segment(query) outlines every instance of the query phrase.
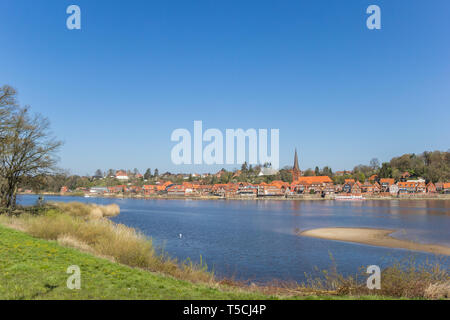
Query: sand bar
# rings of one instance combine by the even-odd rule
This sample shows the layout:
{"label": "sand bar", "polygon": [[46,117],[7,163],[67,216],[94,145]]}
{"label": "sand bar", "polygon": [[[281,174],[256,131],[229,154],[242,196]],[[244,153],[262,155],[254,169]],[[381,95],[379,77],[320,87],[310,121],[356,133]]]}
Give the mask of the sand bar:
{"label": "sand bar", "polygon": [[330,240],[344,241],[383,247],[407,249],[408,250],[427,252],[442,255],[450,255],[450,247],[432,244],[421,244],[413,241],[396,239],[390,236],[395,230],[364,228],[320,228],[318,229],[312,229],[299,233],[300,236],[312,237]]}

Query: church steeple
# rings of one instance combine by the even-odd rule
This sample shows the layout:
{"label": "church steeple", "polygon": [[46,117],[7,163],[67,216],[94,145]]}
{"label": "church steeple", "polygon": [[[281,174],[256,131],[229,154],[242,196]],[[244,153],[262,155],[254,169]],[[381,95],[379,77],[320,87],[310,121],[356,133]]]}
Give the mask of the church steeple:
{"label": "church steeple", "polygon": [[297,149],[295,149],[295,153],[294,160],[293,170],[298,170],[299,172],[300,168],[299,170],[298,158]]}
{"label": "church steeple", "polygon": [[291,171],[293,179],[293,181],[294,181],[298,180],[301,176],[301,170],[299,169],[298,158],[297,149],[295,149],[294,163],[293,168]]}

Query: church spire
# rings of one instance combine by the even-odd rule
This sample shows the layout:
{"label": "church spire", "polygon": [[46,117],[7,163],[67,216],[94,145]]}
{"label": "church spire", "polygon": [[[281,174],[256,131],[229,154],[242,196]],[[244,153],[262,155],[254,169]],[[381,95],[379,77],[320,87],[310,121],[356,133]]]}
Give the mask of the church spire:
{"label": "church spire", "polygon": [[293,168],[291,171],[292,174],[293,182],[298,180],[301,176],[301,172],[299,168],[298,159],[297,149],[295,149],[294,163]]}
{"label": "church spire", "polygon": [[300,171],[298,161],[297,149],[295,149],[294,163],[293,170]]}

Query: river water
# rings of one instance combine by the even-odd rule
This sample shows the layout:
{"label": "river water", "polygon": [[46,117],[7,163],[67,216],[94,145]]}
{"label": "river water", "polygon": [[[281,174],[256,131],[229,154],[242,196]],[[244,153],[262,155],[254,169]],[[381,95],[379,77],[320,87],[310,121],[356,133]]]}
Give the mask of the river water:
{"label": "river water", "polygon": [[[414,257],[418,262],[439,260],[446,268],[450,267],[450,259],[401,249],[384,248],[344,242],[302,237],[295,235],[296,231],[322,227],[365,227],[395,229],[394,237],[426,243],[431,243],[450,246],[450,200],[381,200],[354,202],[324,201],[283,201],[269,200],[265,201],[243,200],[230,201],[226,200],[159,200],[92,198],[48,196],[45,201],[77,201],[100,204],[116,203],[121,207],[121,214],[111,220],[137,229],[152,238],[155,245],[172,256],[182,260],[189,258],[197,262],[202,258],[217,275],[258,282],[265,282],[275,279],[301,281],[305,281],[305,273],[314,274],[315,266],[319,269],[328,269],[334,263],[342,274],[353,274],[359,271],[361,266],[378,265],[382,268],[391,264],[396,260]],[[20,196],[19,202],[26,205],[36,203],[37,196]]]}

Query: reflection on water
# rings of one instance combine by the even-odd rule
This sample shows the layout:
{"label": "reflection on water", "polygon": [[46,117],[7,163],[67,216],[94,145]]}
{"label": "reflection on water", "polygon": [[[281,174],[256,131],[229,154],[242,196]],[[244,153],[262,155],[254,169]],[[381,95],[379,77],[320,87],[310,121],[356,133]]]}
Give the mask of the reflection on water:
{"label": "reflection on water", "polygon": [[[323,270],[331,266],[330,253],[334,256],[339,271],[348,274],[357,272],[360,266],[377,264],[382,267],[388,265],[392,258],[401,258],[412,254],[407,250],[375,247],[357,244],[295,236],[295,230],[303,230],[322,227],[365,227],[395,229],[395,237],[426,243],[435,243],[450,246],[450,201],[438,200],[379,200],[355,202],[323,201],[228,201],[222,200],[208,201],[159,200],[84,198],[62,197],[47,197],[47,200],[66,201],[78,201],[102,204],[117,203],[121,208],[121,214],[112,220],[138,229],[153,238],[155,244],[163,248],[171,255],[183,259],[190,257],[198,262],[200,256],[212,267],[219,276],[235,276],[241,279],[250,279],[254,281],[267,281],[275,278],[287,280],[304,280],[304,273],[311,273],[316,266]],[[36,196],[21,196],[20,201],[24,204],[33,204],[36,200]],[[415,253],[416,260],[435,259],[431,254]],[[184,236],[179,238],[180,232]]]}

